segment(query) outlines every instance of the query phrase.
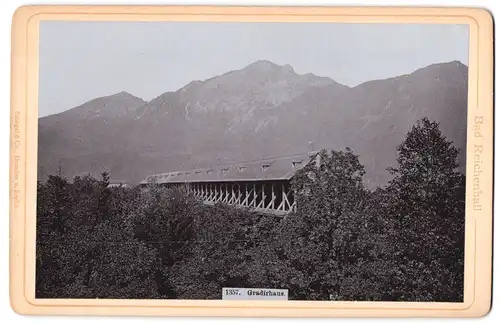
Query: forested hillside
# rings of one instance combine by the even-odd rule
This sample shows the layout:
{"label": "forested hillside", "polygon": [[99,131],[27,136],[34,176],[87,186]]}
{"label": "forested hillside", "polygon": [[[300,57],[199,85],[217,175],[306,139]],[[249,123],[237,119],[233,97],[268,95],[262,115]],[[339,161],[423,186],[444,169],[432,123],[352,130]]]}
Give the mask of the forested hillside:
{"label": "forested hillside", "polygon": [[213,206],[204,205],[182,190],[169,190],[153,183],[146,188],[109,187],[110,174],[104,172],[99,179],[88,176],[66,178],[64,167],[37,184],[37,229],[36,298],[145,298],[220,299],[222,287],[287,288],[291,300],[372,300],[461,302],[463,298],[465,194],[465,177],[458,169],[459,150],[442,133],[437,123],[425,118],[417,122],[400,141],[395,162],[386,171],[392,180],[374,190],[368,189],[363,179],[366,169],[353,149],[321,150],[321,167],[310,165],[300,170],[293,180],[298,210],[284,217],[268,216],[220,204]]}

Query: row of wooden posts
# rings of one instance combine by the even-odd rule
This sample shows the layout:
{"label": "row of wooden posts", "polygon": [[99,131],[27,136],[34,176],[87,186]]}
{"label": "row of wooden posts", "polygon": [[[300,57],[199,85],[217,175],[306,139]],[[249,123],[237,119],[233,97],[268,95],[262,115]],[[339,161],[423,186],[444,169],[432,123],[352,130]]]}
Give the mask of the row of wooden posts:
{"label": "row of wooden posts", "polygon": [[294,199],[293,192],[288,182],[284,181],[263,181],[261,182],[231,183],[220,182],[210,183],[185,183],[185,188],[197,198],[208,204],[223,203],[237,206],[250,208],[260,212],[275,214],[280,215],[288,213],[296,209],[296,203]]}

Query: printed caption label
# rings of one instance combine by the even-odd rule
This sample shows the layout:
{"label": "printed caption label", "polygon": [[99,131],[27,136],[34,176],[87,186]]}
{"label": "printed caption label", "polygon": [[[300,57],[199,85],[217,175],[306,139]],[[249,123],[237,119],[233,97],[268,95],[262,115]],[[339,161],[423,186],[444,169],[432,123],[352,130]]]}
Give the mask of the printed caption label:
{"label": "printed caption label", "polygon": [[222,288],[222,299],[225,300],[288,300],[288,289],[279,289],[257,288]]}

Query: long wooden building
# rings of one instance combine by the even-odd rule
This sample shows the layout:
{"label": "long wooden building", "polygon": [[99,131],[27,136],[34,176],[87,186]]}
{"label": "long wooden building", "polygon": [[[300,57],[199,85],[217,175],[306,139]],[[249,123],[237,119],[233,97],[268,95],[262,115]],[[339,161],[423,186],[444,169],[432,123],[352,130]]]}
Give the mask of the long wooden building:
{"label": "long wooden building", "polygon": [[260,212],[281,215],[288,213],[296,208],[296,203],[291,185],[291,181],[297,171],[310,163],[317,163],[319,156],[317,152],[309,153],[233,164],[221,165],[208,168],[169,172],[148,176],[140,185],[146,185],[151,182],[170,187],[183,187],[197,198],[207,204],[224,203],[241,207],[248,207]]}

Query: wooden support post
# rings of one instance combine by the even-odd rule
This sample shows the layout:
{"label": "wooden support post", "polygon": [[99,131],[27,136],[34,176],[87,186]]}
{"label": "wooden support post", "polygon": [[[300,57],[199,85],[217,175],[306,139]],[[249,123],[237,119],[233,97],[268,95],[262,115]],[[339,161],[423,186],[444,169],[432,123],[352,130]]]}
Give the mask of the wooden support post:
{"label": "wooden support post", "polygon": [[284,188],[282,183],[281,185],[281,202],[277,208],[278,211],[280,211],[284,210],[285,203],[284,192]]}
{"label": "wooden support post", "polygon": [[266,199],[265,190],[265,185],[263,182],[262,187],[262,195],[263,207],[265,207],[265,197]]}
{"label": "wooden support post", "polygon": [[271,200],[272,205],[271,208],[274,209],[275,205],[275,199],[276,195],[275,197],[274,187],[274,183],[271,184],[272,190],[272,202]]}
{"label": "wooden support post", "polygon": [[271,184],[271,200],[267,206],[264,208],[268,209],[270,209],[268,208],[274,209],[274,202],[275,198],[274,189],[274,184]]}
{"label": "wooden support post", "polygon": [[253,207],[256,207],[257,196],[256,187],[256,186],[257,185],[253,184],[253,201],[252,203]]}
{"label": "wooden support post", "polygon": [[290,211],[290,203],[288,199],[288,194],[289,194],[291,190],[290,190],[287,192],[285,192],[285,187],[286,186],[282,185],[283,191],[283,199],[285,203],[283,209],[285,211]]}
{"label": "wooden support post", "polygon": [[266,198],[265,191],[265,184],[261,184],[261,200],[256,207],[257,208],[265,208],[265,196]]}
{"label": "wooden support post", "polygon": [[255,194],[254,189],[248,191],[248,189],[247,185],[245,185],[245,189],[246,193],[245,198],[243,202],[244,207],[245,206],[249,206],[253,203],[255,202],[251,201],[250,202],[250,197],[253,191],[255,197]]}
{"label": "wooden support post", "polygon": [[284,186],[285,185],[281,184],[281,202],[277,209],[279,211],[285,211],[285,207],[286,207],[285,203],[286,199],[284,188]]}
{"label": "wooden support post", "polygon": [[236,184],[231,184],[231,189],[232,195],[231,200],[231,204],[235,204],[236,202],[236,191],[235,193]]}
{"label": "wooden support post", "polygon": [[224,201],[225,194],[224,191],[224,187],[223,189],[224,184],[222,183],[220,183],[220,194],[219,201],[222,202]]}

